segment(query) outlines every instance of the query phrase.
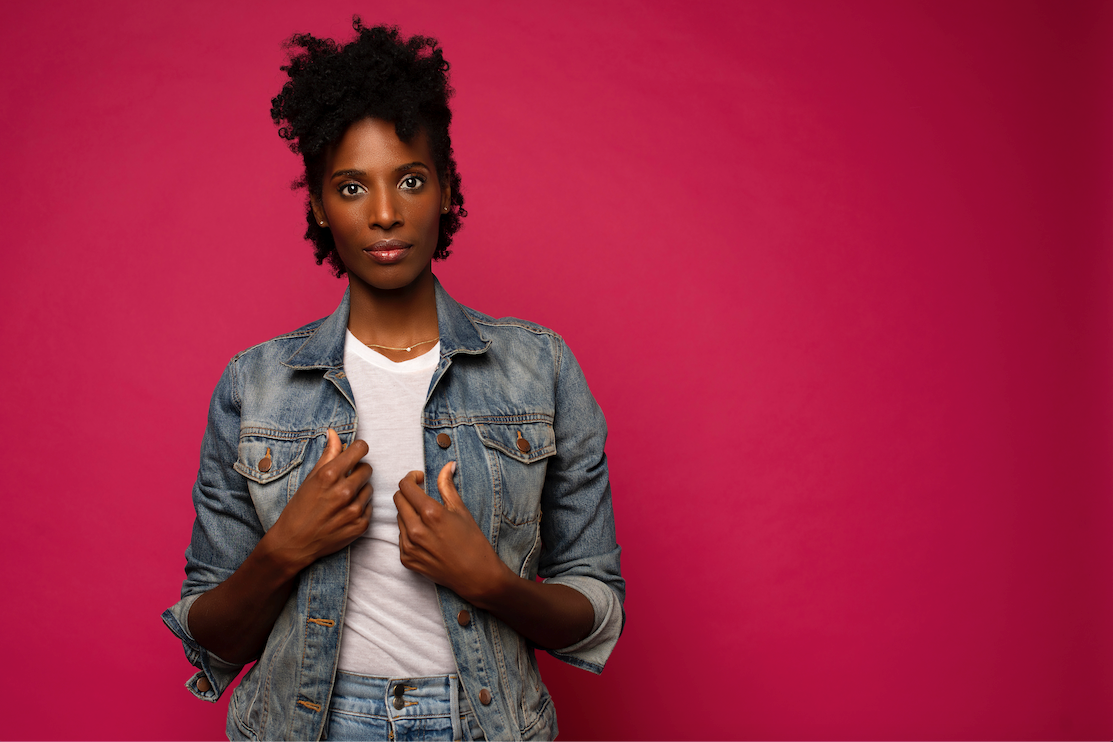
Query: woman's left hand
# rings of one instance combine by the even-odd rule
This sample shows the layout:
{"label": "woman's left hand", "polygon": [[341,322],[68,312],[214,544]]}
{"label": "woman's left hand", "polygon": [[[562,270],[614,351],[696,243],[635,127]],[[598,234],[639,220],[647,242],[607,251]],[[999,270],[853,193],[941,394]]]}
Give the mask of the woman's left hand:
{"label": "woman's left hand", "polygon": [[458,494],[453,481],[455,462],[449,462],[439,473],[437,483],[444,505],[427,495],[423,489],[424,472],[412,471],[400,481],[394,500],[398,512],[400,557],[403,565],[450,589],[473,604],[483,605],[488,597],[500,591],[508,580],[516,577],[499,558]]}
{"label": "woman's left hand", "polygon": [[593,607],[586,597],[574,588],[558,583],[547,584],[520,577],[501,561],[460,498],[452,480],[456,462],[451,462],[439,472],[437,483],[444,505],[426,495],[423,489],[424,474],[419,471],[410,472],[399,484],[394,500],[398,512],[400,554],[403,565],[450,589],[474,606],[488,611],[528,639],[542,647],[555,649],[570,646],[587,636],[592,630],[594,618]]}

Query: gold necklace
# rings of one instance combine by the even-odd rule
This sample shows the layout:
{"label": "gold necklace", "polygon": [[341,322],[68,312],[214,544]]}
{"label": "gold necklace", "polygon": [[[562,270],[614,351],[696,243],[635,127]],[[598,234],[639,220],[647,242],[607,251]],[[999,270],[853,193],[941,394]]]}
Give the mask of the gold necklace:
{"label": "gold necklace", "polygon": [[401,352],[403,351],[408,352],[414,348],[423,345],[437,342],[439,337],[430,340],[422,341],[415,343],[409,347],[394,347],[370,343],[365,341],[360,341],[364,344],[369,347]]}

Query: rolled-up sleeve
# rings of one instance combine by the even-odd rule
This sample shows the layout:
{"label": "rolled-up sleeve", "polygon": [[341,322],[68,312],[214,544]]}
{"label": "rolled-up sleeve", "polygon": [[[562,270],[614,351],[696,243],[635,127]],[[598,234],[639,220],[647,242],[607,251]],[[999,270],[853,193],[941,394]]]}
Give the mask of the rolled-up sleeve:
{"label": "rolled-up sleeve", "polygon": [[569,647],[549,651],[554,657],[573,665],[597,673],[601,672],[621,633],[625,620],[624,608],[625,584],[620,571],[620,549],[616,539],[610,483],[604,446],[607,434],[605,418],[589,389],[579,364],[562,340],[557,370],[554,424],[556,451],[548,467],[542,499],[541,533],[543,546],[538,573],[547,582],[563,584],[582,593],[591,603],[594,613],[593,629],[586,638]]}
{"label": "rolled-up sleeve", "polygon": [[192,496],[196,514],[190,544],[185,553],[186,563],[181,599],[161,614],[164,623],[182,641],[187,660],[199,670],[187,680],[186,687],[198,698],[215,702],[236,678],[243,666],[225,661],[198,644],[189,631],[188,617],[190,609],[198,597],[227,579],[245,560],[264,533],[246,488],[246,481],[232,469],[237,457],[240,421],[239,399],[236,388],[236,362],[234,358],[224,372],[213,394],[201,451],[201,463]]}

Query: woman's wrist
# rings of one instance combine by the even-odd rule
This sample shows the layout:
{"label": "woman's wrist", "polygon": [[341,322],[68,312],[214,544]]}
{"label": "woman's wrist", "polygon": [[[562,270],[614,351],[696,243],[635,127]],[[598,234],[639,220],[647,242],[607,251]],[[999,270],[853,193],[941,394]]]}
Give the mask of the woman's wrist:
{"label": "woman's wrist", "polygon": [[275,584],[280,584],[291,581],[304,569],[310,565],[312,561],[299,556],[295,551],[279,543],[272,530],[266,533],[260,541],[252,555],[258,558],[260,566],[268,575],[272,576]]}
{"label": "woman's wrist", "polygon": [[495,558],[496,565],[491,570],[488,578],[481,581],[478,589],[471,596],[464,596],[472,605],[497,615],[502,607],[515,600],[515,592],[521,590],[521,584],[525,580],[512,572],[508,566],[500,560]]}

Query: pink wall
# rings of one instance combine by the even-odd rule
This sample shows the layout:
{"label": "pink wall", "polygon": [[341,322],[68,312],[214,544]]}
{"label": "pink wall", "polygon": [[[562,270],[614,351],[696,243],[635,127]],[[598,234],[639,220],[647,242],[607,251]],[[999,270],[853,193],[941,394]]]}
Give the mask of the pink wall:
{"label": "pink wall", "polygon": [[490,313],[524,316],[557,328],[575,349],[608,416],[615,502],[629,588],[627,631],[601,678],[545,662],[566,739],[1113,738],[1113,4],[1016,1],[693,2],[417,3],[202,2],[181,4],[26,2],[5,12],[0,96],[5,236],[0,261],[3,380],[2,655],[5,738],[209,739],[222,736],[224,708],[195,701],[181,686],[191,670],[157,614],[176,598],[191,519],[190,492],[209,394],[226,360],[239,349],[332,311],[342,290],[300,241],[300,197],[287,190],[298,166],[269,123],[269,99],[280,86],[281,40],[297,29],[346,37],[350,12],[442,38],[457,84],[455,140],[471,215],[439,277],[459,300]]}

